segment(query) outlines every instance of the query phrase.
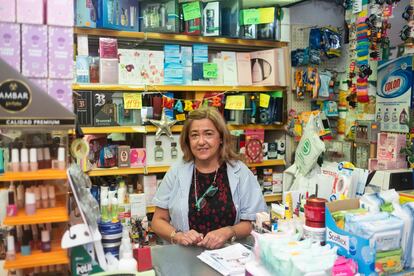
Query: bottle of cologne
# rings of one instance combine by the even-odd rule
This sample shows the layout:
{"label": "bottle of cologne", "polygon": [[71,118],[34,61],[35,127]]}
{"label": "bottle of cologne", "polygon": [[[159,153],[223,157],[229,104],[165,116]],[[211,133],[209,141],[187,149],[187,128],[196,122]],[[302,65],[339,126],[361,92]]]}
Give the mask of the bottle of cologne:
{"label": "bottle of cologne", "polygon": [[171,159],[176,159],[178,155],[178,154],[177,147],[176,149],[177,144],[176,142],[172,142],[171,145]]}
{"label": "bottle of cologne", "polygon": [[397,122],[398,121],[396,108],[395,107],[393,113],[392,111],[391,121],[393,122]]}
{"label": "bottle of cologne", "polygon": [[388,108],[386,108],[384,115],[384,122],[388,122],[389,120],[389,115]]}
{"label": "bottle of cologne", "polygon": [[162,142],[160,141],[156,141],[155,143],[156,145],[154,149],[155,155],[154,153],[155,159],[155,161],[162,161],[164,157],[164,151],[162,147],[161,148]]}

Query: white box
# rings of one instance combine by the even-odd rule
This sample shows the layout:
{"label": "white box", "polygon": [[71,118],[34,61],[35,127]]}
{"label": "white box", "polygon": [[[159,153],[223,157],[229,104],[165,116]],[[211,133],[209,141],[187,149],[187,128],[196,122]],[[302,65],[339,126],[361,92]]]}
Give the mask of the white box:
{"label": "white box", "polygon": [[131,207],[131,218],[138,218],[145,217],[146,215],[146,203],[145,194],[143,193],[139,194],[129,194],[129,200]]}
{"label": "white box", "polygon": [[237,85],[238,83],[238,75],[237,77],[238,72],[237,65],[236,52],[231,52],[223,51],[222,53],[221,51],[222,62],[223,82],[224,85]]}

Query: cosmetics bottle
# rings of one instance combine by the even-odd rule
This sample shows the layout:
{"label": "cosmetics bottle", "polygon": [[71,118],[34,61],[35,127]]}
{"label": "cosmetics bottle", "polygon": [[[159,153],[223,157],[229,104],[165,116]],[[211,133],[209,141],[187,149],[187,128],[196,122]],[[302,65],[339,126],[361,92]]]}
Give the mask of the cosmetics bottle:
{"label": "cosmetics bottle", "polygon": [[49,252],[51,251],[51,247],[50,234],[48,230],[42,230],[41,233],[41,248],[42,252]]}
{"label": "cosmetics bottle", "polygon": [[177,144],[176,142],[172,142],[171,145],[171,159],[176,159],[178,155],[178,154],[177,147],[176,149]]}
{"label": "cosmetics bottle", "polygon": [[43,148],[37,148],[37,155],[38,169],[44,169],[45,167],[44,161]]}
{"label": "cosmetics bottle", "polygon": [[32,187],[34,188],[32,189],[35,194],[36,205],[36,209],[40,209],[41,207],[41,194],[40,187],[38,186],[34,186],[36,187]]}
{"label": "cosmetics bottle", "polygon": [[29,152],[27,148],[22,148],[20,151],[20,169],[22,172],[26,172],[29,171]]}
{"label": "cosmetics bottle", "polygon": [[156,161],[162,161],[164,157],[164,151],[162,147],[161,146],[162,142],[160,141],[156,141],[155,143],[156,145],[154,149],[155,162]]}
{"label": "cosmetics bottle", "polygon": [[63,147],[59,147],[58,150],[58,158],[57,160],[53,160],[52,165],[53,168],[55,169],[64,170],[66,166],[65,157],[65,148]]}
{"label": "cosmetics bottle", "polygon": [[40,267],[35,267],[34,266],[33,271],[35,275],[39,274],[41,270]]}
{"label": "cosmetics bottle", "polygon": [[42,208],[47,208],[49,207],[48,196],[48,189],[46,185],[42,185],[40,186],[41,196],[41,204]]}
{"label": "cosmetics bottle", "polygon": [[118,220],[118,199],[115,197],[112,198],[111,207],[111,218],[112,222],[117,222]]}
{"label": "cosmetics bottle", "polygon": [[8,199],[7,212],[7,216],[11,217],[12,216],[16,216],[17,214],[17,207],[15,203],[15,195],[13,189],[9,189],[8,194]]}
{"label": "cosmetics bottle", "polygon": [[29,158],[30,162],[29,167],[30,165],[30,171],[36,171],[38,170],[37,153],[37,149],[35,148],[31,148],[29,152]]}
{"label": "cosmetics bottle", "polygon": [[52,162],[50,156],[50,151],[49,147],[44,147],[43,150],[44,164],[44,168],[46,169],[50,169],[52,166]]}
{"label": "cosmetics bottle", "polygon": [[33,244],[32,248],[35,249],[40,249],[41,247],[39,235],[39,231],[38,226],[39,225],[33,224],[31,226],[31,231],[33,238]]}
{"label": "cosmetics bottle", "polygon": [[117,192],[118,200],[119,203],[122,204],[125,202],[126,188],[125,182],[123,179],[119,181],[119,187]]}
{"label": "cosmetics bottle", "polygon": [[101,221],[104,222],[108,222],[110,221],[109,212],[108,202],[108,198],[104,197],[106,198],[101,198]]}
{"label": "cosmetics bottle", "polygon": [[56,207],[56,203],[55,186],[53,185],[48,185],[48,193],[49,203],[49,207],[52,207],[50,208]]}
{"label": "cosmetics bottle", "polygon": [[13,148],[11,152],[12,152],[11,161],[11,165],[10,163],[11,168],[10,168],[12,172],[16,172],[20,171],[20,164],[19,153],[19,149],[15,148]]}
{"label": "cosmetics bottle", "polygon": [[17,203],[17,208],[20,209],[24,208],[25,204],[24,205],[25,190],[23,185],[21,184],[20,183],[17,187],[16,193]]}
{"label": "cosmetics bottle", "polygon": [[36,202],[35,193],[30,191],[27,191],[29,189],[27,189],[25,195],[25,210],[27,215],[34,215],[36,211]]}
{"label": "cosmetics bottle", "polygon": [[31,255],[30,238],[30,234],[28,230],[24,230],[23,233],[23,235],[21,247],[21,254],[22,256],[26,256]]}
{"label": "cosmetics bottle", "polygon": [[109,187],[107,186],[101,186],[100,189],[100,201],[101,203],[104,198],[108,199]]}
{"label": "cosmetics bottle", "polygon": [[7,261],[11,261],[15,260],[16,256],[15,243],[14,236],[12,235],[8,235],[7,238],[7,246],[6,259]]}

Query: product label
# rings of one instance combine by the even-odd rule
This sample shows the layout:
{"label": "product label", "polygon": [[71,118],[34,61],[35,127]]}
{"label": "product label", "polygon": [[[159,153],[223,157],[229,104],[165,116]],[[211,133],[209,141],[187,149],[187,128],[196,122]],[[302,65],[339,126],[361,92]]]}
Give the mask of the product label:
{"label": "product label", "polygon": [[327,229],[326,240],[327,242],[331,242],[336,244],[340,246],[341,247],[346,249],[346,251],[349,251],[349,237],[347,236],[341,235],[329,229]]}
{"label": "product label", "polygon": [[10,113],[15,113],[23,111],[28,107],[31,102],[32,98],[32,93],[27,84],[22,82],[18,80],[8,80],[0,84],[0,106],[6,111]]}

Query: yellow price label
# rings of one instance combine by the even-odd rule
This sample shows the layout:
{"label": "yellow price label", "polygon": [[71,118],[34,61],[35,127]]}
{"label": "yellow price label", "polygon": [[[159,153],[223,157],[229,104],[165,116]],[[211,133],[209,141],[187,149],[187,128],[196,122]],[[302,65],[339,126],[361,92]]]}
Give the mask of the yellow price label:
{"label": "yellow price label", "polygon": [[259,99],[259,106],[264,108],[268,108],[269,106],[270,99],[270,95],[261,93]]}
{"label": "yellow price label", "polygon": [[236,110],[244,110],[245,108],[245,96],[234,95],[232,96],[227,96],[226,99],[225,109]]}
{"label": "yellow price label", "polygon": [[140,93],[123,93],[124,107],[124,109],[141,109],[142,107],[142,94]]}
{"label": "yellow price label", "polygon": [[179,121],[185,121],[186,119],[186,117],[184,113],[180,114],[176,114],[176,120]]}
{"label": "yellow price label", "polygon": [[259,23],[262,24],[272,23],[274,22],[275,14],[275,8],[273,7],[269,7],[267,8],[259,8]]}

